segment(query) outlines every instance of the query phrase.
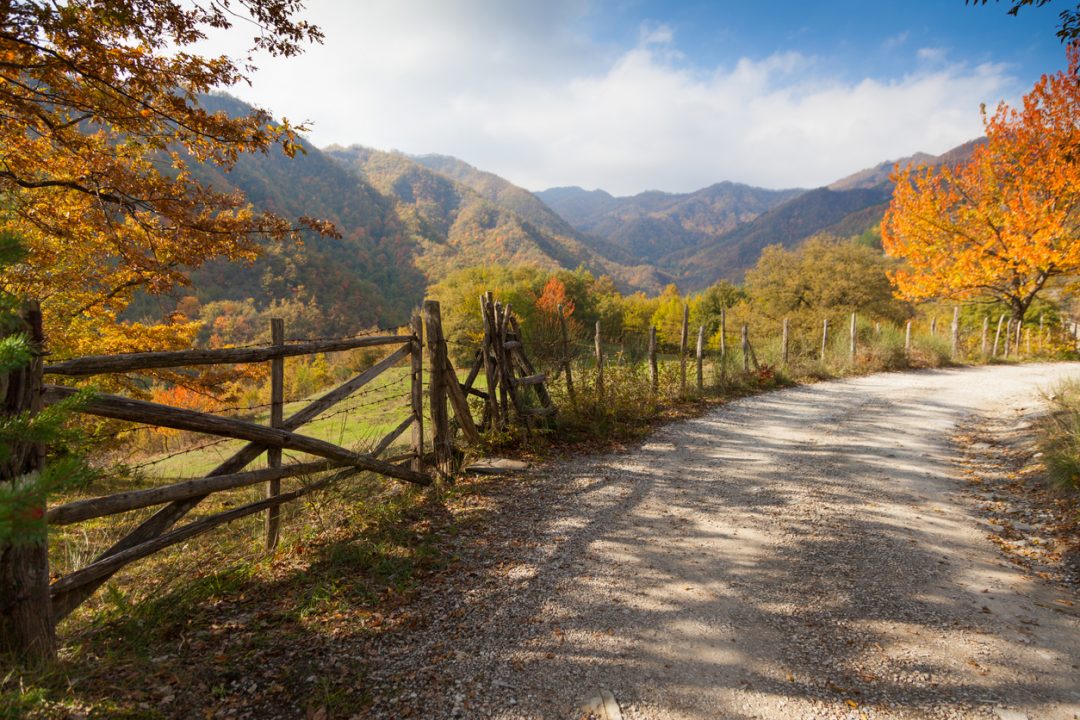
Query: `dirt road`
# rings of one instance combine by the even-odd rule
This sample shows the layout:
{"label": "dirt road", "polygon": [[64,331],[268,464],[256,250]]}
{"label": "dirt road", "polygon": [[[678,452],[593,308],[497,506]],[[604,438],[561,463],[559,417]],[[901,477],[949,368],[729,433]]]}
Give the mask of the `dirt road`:
{"label": "dirt road", "polygon": [[601,690],[611,691],[626,719],[964,718],[1052,720],[1080,718],[1080,601],[1059,589],[1027,576],[1000,555],[964,489],[951,436],[974,416],[999,417],[1038,407],[1038,391],[1060,377],[1080,375],[1080,365],[1056,364],[884,374],[781,391],[731,403],[697,419],[666,426],[629,454],[585,457],[545,467],[493,523],[525,520],[530,527],[509,532],[501,564],[409,639],[408,665],[424,657],[439,665],[419,697],[432,717],[573,718],[581,701]]}

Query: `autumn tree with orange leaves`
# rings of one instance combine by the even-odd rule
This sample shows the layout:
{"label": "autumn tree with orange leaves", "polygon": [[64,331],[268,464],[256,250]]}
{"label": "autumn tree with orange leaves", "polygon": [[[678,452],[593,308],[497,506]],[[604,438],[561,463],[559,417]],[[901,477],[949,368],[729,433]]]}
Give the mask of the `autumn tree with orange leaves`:
{"label": "autumn tree with orange leaves", "polygon": [[[191,168],[200,163],[229,168],[243,152],[297,151],[299,127],[274,122],[265,110],[239,118],[208,112],[200,104],[200,95],[245,81],[256,50],[283,57],[298,54],[305,43],[322,40],[319,29],[293,17],[303,6],[298,0],[72,0],[60,3],[43,0],[14,0],[0,4],[0,231],[16,235],[29,253],[24,261],[4,271],[0,290],[42,300],[50,350],[61,355],[183,346],[193,339],[198,324],[181,320],[157,326],[117,322],[137,290],[158,294],[185,282],[184,271],[214,257],[249,259],[258,254],[260,238],[290,239],[302,228],[331,231],[325,224],[303,218],[295,222],[269,213],[254,212],[242,195],[220,191],[194,178]],[[189,50],[210,31],[229,28],[255,35],[247,57],[205,57]]]}
{"label": "autumn tree with orange leaves", "polygon": [[892,176],[897,186],[882,225],[882,238],[886,253],[906,260],[906,266],[891,275],[900,296],[913,302],[935,298],[1000,300],[1010,308],[1014,320],[1022,320],[1031,303],[1053,277],[1080,273],[1080,82],[1080,51],[1074,46],[1068,50],[1068,70],[1042,77],[1017,109],[1001,103],[991,117],[984,114],[986,142],[976,148],[970,160],[962,165],[897,169]]}

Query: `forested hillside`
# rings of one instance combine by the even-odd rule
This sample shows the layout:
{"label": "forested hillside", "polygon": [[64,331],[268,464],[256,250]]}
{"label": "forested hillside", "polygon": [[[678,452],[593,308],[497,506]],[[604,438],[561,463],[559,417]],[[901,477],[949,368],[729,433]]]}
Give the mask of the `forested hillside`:
{"label": "forested hillside", "polygon": [[609,274],[621,288],[658,292],[665,279],[648,266],[630,267],[630,255],[620,258],[602,252],[532,194],[493,174],[482,172],[458,160],[439,155],[415,158],[399,153],[353,146],[326,148],[326,153],[389,198],[417,247],[416,267],[432,282],[453,269],[480,264],[505,263],[555,269],[572,269],[582,266],[597,274]]}

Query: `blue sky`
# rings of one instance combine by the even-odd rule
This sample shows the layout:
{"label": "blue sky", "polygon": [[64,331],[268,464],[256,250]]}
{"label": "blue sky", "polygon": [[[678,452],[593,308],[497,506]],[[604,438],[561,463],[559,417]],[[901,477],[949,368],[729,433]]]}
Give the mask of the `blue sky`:
{"label": "blue sky", "polygon": [[[981,134],[980,102],[1016,101],[1041,75],[1064,66],[1064,50],[1055,35],[1058,7],[1024,8],[1018,17],[1007,16],[1008,2],[968,7],[962,0],[670,2],[639,0],[366,0],[362,2],[311,0],[304,15],[324,28],[326,43],[288,61],[262,57],[251,85],[231,89],[234,94],[296,121],[311,121],[310,139],[317,145],[357,143],[381,149],[454,155],[530,189],[572,184],[626,195],[644,190],[689,191],[724,179],[768,187],[814,187],[868,166],[921,151],[939,153]],[[208,43],[212,50],[239,51],[243,33],[231,32]]]}

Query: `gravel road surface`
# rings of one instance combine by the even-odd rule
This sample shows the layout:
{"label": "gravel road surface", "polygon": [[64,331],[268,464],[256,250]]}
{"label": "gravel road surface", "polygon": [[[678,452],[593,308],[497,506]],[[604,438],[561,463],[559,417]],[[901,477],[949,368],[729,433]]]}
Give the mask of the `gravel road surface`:
{"label": "gravel road surface", "polygon": [[628,453],[587,456],[539,467],[493,510],[490,530],[481,538],[461,537],[463,546],[483,541],[488,567],[452,596],[433,588],[421,626],[387,644],[371,680],[378,685],[407,677],[412,690],[377,702],[374,713],[433,717],[578,718],[585,699],[609,690],[628,719],[959,718],[1053,720],[1080,719],[1080,603],[1073,592],[1026,575],[993,545],[963,482],[952,437],[957,428],[981,418],[1017,417],[1040,407],[1039,392],[1065,376],[1080,376],[1080,364],[1044,364],[882,374],[785,390],[733,402],[696,419],[667,425]]}

